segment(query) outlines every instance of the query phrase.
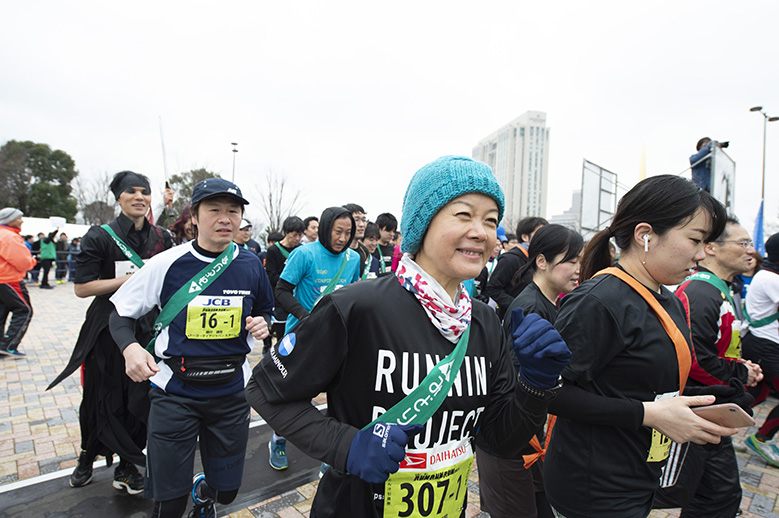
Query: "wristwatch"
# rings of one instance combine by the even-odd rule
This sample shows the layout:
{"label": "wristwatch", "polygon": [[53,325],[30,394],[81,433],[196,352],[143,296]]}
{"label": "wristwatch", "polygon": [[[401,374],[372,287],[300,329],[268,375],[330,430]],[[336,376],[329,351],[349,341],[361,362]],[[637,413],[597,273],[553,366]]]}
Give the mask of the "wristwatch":
{"label": "wristwatch", "polygon": [[532,386],[518,374],[518,382],[524,391],[537,398],[544,399],[553,399],[563,386],[563,379],[560,375],[556,385],[548,389],[540,389]]}

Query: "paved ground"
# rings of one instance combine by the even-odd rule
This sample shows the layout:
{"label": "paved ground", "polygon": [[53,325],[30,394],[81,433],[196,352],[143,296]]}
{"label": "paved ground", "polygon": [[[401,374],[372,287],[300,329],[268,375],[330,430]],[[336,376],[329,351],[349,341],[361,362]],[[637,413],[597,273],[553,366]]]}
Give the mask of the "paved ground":
{"label": "paved ground", "polygon": [[[737,449],[737,458],[740,468],[740,476],[743,492],[741,508],[743,512],[742,518],[764,517],[779,518],[779,504],[777,500],[779,493],[779,469],[767,464],[763,459],[749,449],[743,447],[743,439],[748,435],[756,431],[756,427],[748,429],[741,429],[739,434],[733,439]],[[764,418],[777,403],[776,399],[771,398],[754,409],[756,422],[760,425],[764,422]],[[650,514],[650,518],[656,518],[679,517],[678,510],[665,511],[657,510]]]}
{"label": "paved ground", "polygon": [[[42,479],[41,475],[52,474],[75,466],[80,439],[77,411],[81,396],[79,374],[75,374],[50,392],[45,392],[45,388],[67,362],[90,300],[78,299],[73,293],[72,284],[56,285],[55,290],[41,290],[34,286],[30,287],[35,316],[20,349],[29,355],[24,360],[0,359],[0,493],[14,490],[17,486]],[[768,465],[750,451],[738,453],[744,497],[741,507],[745,517],[779,517],[779,470]],[[308,517],[312,498],[316,491],[317,482],[312,482],[263,501],[259,501],[229,515],[234,518],[275,518]],[[469,503],[466,516],[484,518],[489,516],[478,509],[478,470],[476,466],[469,482]],[[759,423],[776,401],[757,407],[757,418]],[[651,516],[655,518],[678,516],[678,512],[654,511]],[[740,444],[745,433],[753,433],[749,430],[742,432],[736,442]],[[253,355],[252,361],[257,361],[260,355]]]}

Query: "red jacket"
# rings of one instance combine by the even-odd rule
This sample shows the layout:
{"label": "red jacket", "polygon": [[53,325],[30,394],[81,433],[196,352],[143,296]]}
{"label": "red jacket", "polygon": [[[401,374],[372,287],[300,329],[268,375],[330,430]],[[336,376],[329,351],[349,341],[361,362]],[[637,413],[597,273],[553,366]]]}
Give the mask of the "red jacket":
{"label": "red jacket", "polygon": [[0,283],[6,283],[17,282],[21,280],[25,277],[26,272],[34,267],[37,261],[32,256],[20,234],[20,229],[0,225]]}

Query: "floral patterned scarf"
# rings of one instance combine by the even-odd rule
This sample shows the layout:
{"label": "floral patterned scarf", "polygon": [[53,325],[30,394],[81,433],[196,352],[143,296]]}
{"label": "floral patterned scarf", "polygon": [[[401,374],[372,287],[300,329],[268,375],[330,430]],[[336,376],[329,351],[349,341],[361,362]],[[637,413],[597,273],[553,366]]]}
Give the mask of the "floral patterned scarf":
{"label": "floral patterned scarf", "polygon": [[446,339],[455,344],[470,323],[472,307],[471,299],[462,283],[456,295],[457,303],[453,302],[451,298],[438,281],[425,271],[411,258],[410,254],[404,254],[400,260],[395,274],[402,286],[416,296],[431,321]]}

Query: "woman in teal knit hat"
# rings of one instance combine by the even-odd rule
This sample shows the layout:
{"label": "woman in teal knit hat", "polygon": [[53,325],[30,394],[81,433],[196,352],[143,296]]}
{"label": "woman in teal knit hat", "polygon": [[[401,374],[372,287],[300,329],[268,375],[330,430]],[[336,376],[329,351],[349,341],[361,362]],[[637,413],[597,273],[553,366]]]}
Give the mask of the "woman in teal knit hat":
{"label": "woman in teal knit hat", "polygon": [[[311,518],[336,517],[464,516],[467,503],[467,482],[473,459],[472,441],[477,433],[497,451],[509,455],[519,451],[544,421],[549,402],[555,395],[561,370],[571,355],[556,330],[535,314],[523,319],[521,311],[513,323],[511,341],[506,340],[494,311],[468,295],[462,283],[478,275],[496,245],[496,230],[504,209],[504,196],[489,166],[466,157],[446,156],[425,165],[413,176],[404,198],[401,228],[404,254],[394,275],[346,286],[322,298],[309,316],[271,350],[255,368],[247,389],[247,400],[280,433],[306,453],[332,466],[321,480],[311,511]],[[322,416],[311,404],[311,398],[324,391],[328,393],[328,416]],[[512,364],[510,346],[514,348],[523,366],[518,377]]]}

